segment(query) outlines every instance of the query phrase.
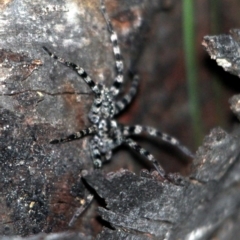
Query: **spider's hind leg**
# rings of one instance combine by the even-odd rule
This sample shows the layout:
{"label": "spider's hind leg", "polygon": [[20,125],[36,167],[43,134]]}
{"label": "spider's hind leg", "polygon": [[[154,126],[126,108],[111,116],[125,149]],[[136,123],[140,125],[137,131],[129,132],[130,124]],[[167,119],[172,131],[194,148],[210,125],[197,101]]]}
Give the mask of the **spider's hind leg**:
{"label": "spider's hind leg", "polygon": [[126,138],[124,142],[133,149],[140,154],[147,158],[152,163],[159,174],[162,178],[166,179],[166,174],[164,170],[152,154],[151,154],[145,149],[138,144],[136,142],[129,138]]}
{"label": "spider's hind leg", "polygon": [[152,127],[147,126],[135,125],[133,126],[124,126],[122,127],[123,135],[127,137],[128,136],[134,135],[138,135],[144,132],[148,133],[149,135],[157,137],[161,139],[162,141],[167,142],[172,145],[174,146],[187,156],[193,158],[195,157],[193,153],[185,146],[180,143],[177,139]]}

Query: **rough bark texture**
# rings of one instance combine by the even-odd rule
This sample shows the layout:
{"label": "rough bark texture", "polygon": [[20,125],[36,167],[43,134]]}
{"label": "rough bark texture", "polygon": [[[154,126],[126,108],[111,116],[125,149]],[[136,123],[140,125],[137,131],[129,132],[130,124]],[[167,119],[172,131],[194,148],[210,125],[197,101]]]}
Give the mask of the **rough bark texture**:
{"label": "rough bark texture", "polygon": [[[49,140],[71,133],[88,126],[87,114],[93,98],[88,86],[71,70],[54,61],[43,51],[42,46],[46,46],[58,55],[81,65],[95,81],[110,85],[114,76],[114,63],[111,44],[105,22],[101,14],[98,1],[26,1],[6,1],[1,6],[1,31],[0,42],[1,46],[0,57],[1,68],[0,75],[1,82],[0,87],[1,95],[0,122],[1,126],[0,145],[1,149],[0,200],[0,233],[6,235],[20,235],[25,236],[42,232],[56,232],[69,230],[68,224],[75,210],[79,207],[82,200],[86,197],[85,188],[81,180],[81,170],[92,171],[92,165],[87,145],[88,139],[60,145],[50,145]],[[147,1],[128,1],[118,6],[117,2],[109,8],[106,2],[110,16],[114,16],[113,23],[123,26],[122,47],[126,55],[125,65],[129,67],[131,61],[135,63],[140,53],[139,47],[142,43],[141,39],[134,45],[123,40],[130,39],[134,40],[141,29],[144,29],[141,19],[159,9],[161,4],[156,1],[146,5]],[[78,231],[82,231],[86,235],[95,235],[101,225],[94,220],[89,224],[96,211],[90,211],[85,217],[80,220],[76,227]],[[130,59],[132,54],[136,59]],[[118,13],[113,9],[118,8]]]}
{"label": "rough bark texture", "polygon": [[206,49],[212,59],[216,60],[217,64],[222,67],[224,68],[224,70],[229,72],[238,76],[240,76],[240,55],[239,51],[240,37],[240,33],[239,29],[231,29],[229,35],[225,34],[220,35],[216,36],[205,36],[202,44]]}
{"label": "rough bark texture", "polygon": [[[42,50],[42,46],[46,46],[60,56],[84,67],[94,80],[109,85],[112,81],[114,75],[112,49],[104,20],[100,13],[98,1],[89,0],[79,1],[5,1],[1,4],[0,97],[1,102],[0,117],[0,229],[1,239],[93,239],[97,234],[97,239],[234,239],[239,233],[239,210],[240,202],[239,185],[240,175],[239,144],[240,132],[236,129],[231,135],[219,128],[212,131],[198,151],[191,170],[191,177],[185,178],[177,174],[172,177],[177,184],[162,181],[155,172],[142,171],[140,177],[128,170],[120,170],[114,173],[105,174],[99,171],[92,172],[92,165],[87,146],[88,139],[59,145],[50,145],[48,140],[71,133],[88,125],[87,114],[93,98],[87,85],[70,70],[54,61]],[[108,12],[118,33],[123,51],[125,65],[134,67],[139,59],[146,44],[144,31],[152,18],[163,5],[161,1],[131,0],[127,1],[106,1]],[[165,89],[177,89],[177,94],[173,96],[180,103],[184,102],[183,96],[186,91],[184,87],[180,88],[174,77],[180,68],[162,70],[150,56],[155,51],[154,44],[149,44],[151,49],[142,61],[142,68],[152,66],[156,79],[172,72],[170,85],[157,81],[146,92],[141,101],[146,102],[141,113],[136,114],[136,105],[132,112],[134,117],[124,115],[123,120],[140,120],[146,117],[150,119],[149,123],[159,123],[159,117],[154,121],[151,112],[158,117],[162,110],[173,109],[165,118],[167,123],[175,114],[179,123],[176,128],[183,124],[188,125],[186,103],[180,106],[167,98],[168,93]],[[238,60],[239,44],[239,30],[233,30],[230,35],[210,37],[205,37],[204,44],[210,54],[226,70],[239,76]],[[95,218],[96,209],[92,205],[75,225],[73,230],[67,226],[74,212],[86,196],[86,185],[91,190],[102,205],[98,210],[98,214],[104,221]],[[117,154],[115,169],[119,169],[119,166],[133,168],[129,160],[129,156]],[[231,101],[231,108],[239,116],[239,96],[234,96]],[[159,38],[164,38],[168,44],[168,27],[162,30]],[[170,65],[164,56],[163,48],[155,54],[161,53],[163,66]],[[88,174],[85,178],[85,185],[81,180],[81,170],[87,170]],[[178,168],[168,163],[169,170]],[[154,31],[162,26],[155,25]],[[62,232],[70,229],[75,232]],[[169,161],[164,158],[163,163]],[[160,93],[156,89],[162,89]]]}
{"label": "rough bark texture", "polygon": [[117,230],[110,233],[106,230],[98,236],[98,239],[106,239],[106,234],[110,235],[114,239],[122,232],[122,239],[128,232],[126,239],[234,239],[239,229],[240,200],[239,183],[240,177],[239,172],[240,168],[239,147],[239,130],[230,135],[219,128],[212,131],[209,136],[205,138],[203,146],[199,148],[193,167],[193,173],[189,179],[185,178],[179,177],[177,185],[171,183],[161,182],[156,175],[145,172],[138,176],[128,171],[124,170],[115,173],[111,173],[106,176],[96,172],[86,178],[88,182],[106,202],[107,209],[103,208],[99,208],[99,212],[102,218],[110,223],[112,227]]}

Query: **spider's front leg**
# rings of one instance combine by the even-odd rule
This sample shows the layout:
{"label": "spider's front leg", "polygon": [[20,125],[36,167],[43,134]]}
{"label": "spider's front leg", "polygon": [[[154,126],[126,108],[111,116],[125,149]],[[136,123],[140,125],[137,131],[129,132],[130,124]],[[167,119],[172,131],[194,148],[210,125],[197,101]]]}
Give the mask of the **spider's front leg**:
{"label": "spider's front leg", "polygon": [[120,48],[118,44],[118,38],[116,33],[114,30],[110,20],[106,12],[105,6],[103,0],[100,0],[101,11],[104,18],[106,22],[108,30],[110,34],[110,38],[113,46],[113,53],[115,58],[116,72],[117,74],[112,85],[111,90],[112,93],[115,97],[119,92],[123,82],[123,72],[124,66],[123,62]]}
{"label": "spider's front leg", "polygon": [[54,54],[47,48],[44,45],[43,48],[49,55],[52,58],[59,62],[75,71],[87,84],[91,89],[97,96],[100,94],[100,90],[97,84],[90,78],[85,70],[79,66],[74,63],[67,61],[62,58],[61,58]]}
{"label": "spider's front leg", "polygon": [[115,115],[119,114],[122,110],[123,110],[131,103],[137,92],[137,90],[139,83],[139,76],[135,74],[133,75],[131,72],[131,76],[133,79],[129,90],[128,93],[125,94],[122,99],[118,100],[115,104]]}
{"label": "spider's front leg", "polygon": [[[119,93],[123,82],[123,78],[124,66],[123,59],[120,48],[118,42],[118,38],[116,33],[114,30],[108,15],[105,8],[104,1],[100,0],[100,3],[102,14],[106,22],[113,48],[113,52],[115,60],[116,72],[116,76],[114,79],[113,86],[112,84],[111,91],[114,97],[115,96]],[[137,89],[139,81],[139,77],[136,75],[131,73],[131,77],[133,78],[132,84],[128,93],[120,100],[116,102],[115,106],[116,110],[115,111],[115,115],[116,115],[126,107],[131,102],[137,91]]]}

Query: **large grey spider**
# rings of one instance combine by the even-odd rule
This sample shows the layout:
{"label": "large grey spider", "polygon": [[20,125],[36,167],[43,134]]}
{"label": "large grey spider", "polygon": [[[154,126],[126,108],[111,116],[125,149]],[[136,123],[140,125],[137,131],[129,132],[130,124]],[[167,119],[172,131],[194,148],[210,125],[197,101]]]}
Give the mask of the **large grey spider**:
{"label": "large grey spider", "polygon": [[50,143],[55,144],[80,139],[88,135],[92,136],[90,143],[90,151],[93,161],[93,163],[96,168],[100,168],[103,162],[111,159],[113,149],[122,144],[126,144],[140,154],[146,157],[154,166],[160,175],[164,178],[166,177],[165,172],[154,156],[130,138],[133,135],[137,135],[145,132],[150,135],[158,137],[162,140],[175,146],[186,155],[192,157],[193,155],[186,147],[180,144],[178,140],[152,127],[136,125],[132,126],[126,126],[117,122],[114,117],[125,109],[131,102],[137,91],[137,88],[139,81],[138,75],[133,75],[133,79],[128,93],[119,100],[115,100],[119,93],[123,80],[123,64],[121,52],[118,43],[117,33],[115,32],[108,16],[106,13],[105,6],[102,0],[100,0],[101,11],[103,16],[105,19],[113,47],[113,52],[115,59],[116,71],[116,75],[113,82],[113,85],[109,88],[94,82],[88,75],[85,70],[74,63],[65,60],[52,53],[45,47],[43,48],[51,57],[75,71],[88,85],[94,94],[95,98],[88,116],[92,125],[85,129],[72,134],[65,138],[52,140]]}
{"label": "large grey spider", "polygon": [[[131,103],[133,98],[136,94],[139,81],[139,77],[134,73],[132,77],[133,79],[128,93],[123,96],[120,100],[116,100],[123,82],[123,64],[121,52],[118,43],[117,35],[114,30],[105,9],[104,0],[100,0],[101,12],[106,22],[113,48],[113,52],[115,59],[116,71],[116,75],[113,82],[113,85],[109,88],[105,86],[94,82],[88,75],[85,70],[74,63],[65,60],[52,53],[45,47],[43,48],[51,57],[75,71],[88,85],[93,92],[95,97],[90,111],[88,116],[92,125],[85,129],[72,134],[65,138],[52,140],[50,143],[54,144],[61,143],[83,138],[84,136],[91,135],[92,137],[90,141],[90,151],[93,161],[93,163],[96,168],[100,168],[103,162],[111,159],[112,154],[112,150],[122,144],[126,144],[140,154],[146,157],[153,165],[162,178],[166,179],[167,177],[165,172],[154,156],[130,138],[133,135],[138,135],[145,132],[153,136],[159,137],[160,139],[173,145],[186,155],[192,158],[193,154],[175,138],[154,128],[147,126],[133,125],[135,126],[126,126],[117,122],[114,117],[121,112]],[[93,199],[93,194],[88,193],[84,204],[79,208],[77,210],[69,223],[71,227],[79,215],[89,206]]]}

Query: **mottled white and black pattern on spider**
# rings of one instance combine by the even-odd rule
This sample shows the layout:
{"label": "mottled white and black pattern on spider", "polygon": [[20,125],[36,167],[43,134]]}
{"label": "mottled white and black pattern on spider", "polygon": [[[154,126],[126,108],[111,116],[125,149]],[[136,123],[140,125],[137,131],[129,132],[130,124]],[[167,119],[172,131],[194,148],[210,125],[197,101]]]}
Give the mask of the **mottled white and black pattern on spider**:
{"label": "mottled white and black pattern on spider", "polygon": [[131,148],[151,161],[154,166],[160,175],[165,179],[165,172],[153,155],[134,141],[131,137],[133,135],[137,135],[145,132],[173,145],[185,154],[191,157],[194,155],[186,147],[180,144],[178,140],[154,128],[150,127],[137,125],[133,126],[126,126],[119,123],[114,119],[116,115],[123,111],[131,102],[137,91],[139,80],[138,76],[133,74],[131,86],[127,94],[118,100],[117,98],[123,81],[123,74],[124,66],[120,49],[118,43],[117,35],[113,28],[108,16],[106,13],[103,1],[101,0],[100,3],[101,7],[101,11],[106,22],[113,48],[113,52],[115,60],[116,70],[116,75],[110,88],[100,84],[95,83],[88,75],[84,69],[74,63],[66,61],[52,53],[45,47],[42,48],[54,59],[63,64],[69,67],[77,73],[86,83],[91,89],[95,97],[90,111],[88,116],[92,126],[68,136],[65,138],[52,140],[50,143],[54,144],[61,143],[83,138],[88,135],[93,136],[90,140],[90,151],[93,161],[93,163],[96,168],[100,168],[103,162],[111,159],[113,149],[123,144],[127,145]]}

